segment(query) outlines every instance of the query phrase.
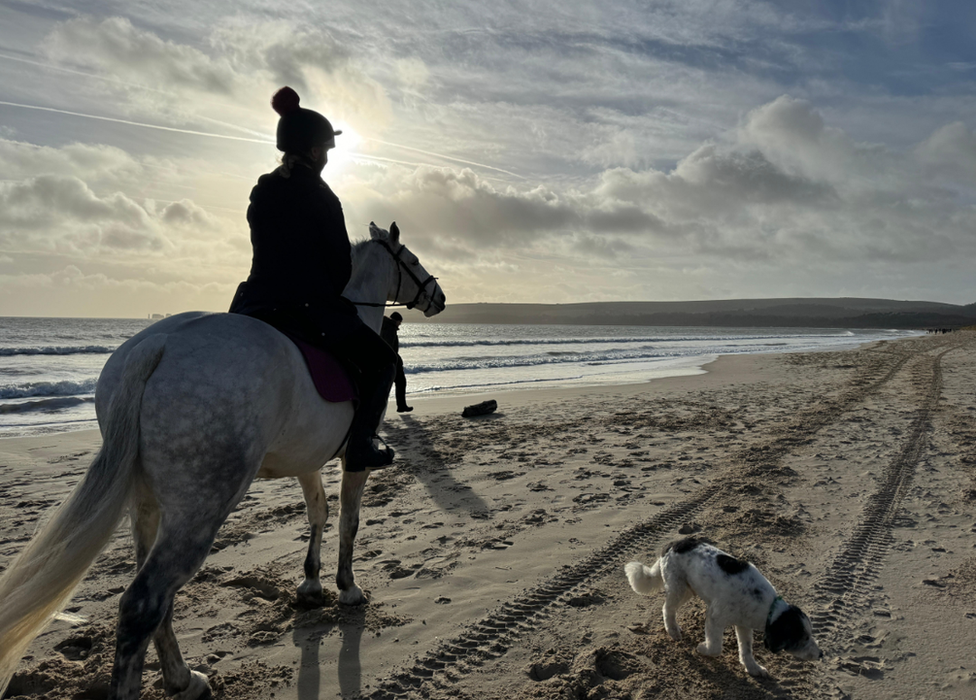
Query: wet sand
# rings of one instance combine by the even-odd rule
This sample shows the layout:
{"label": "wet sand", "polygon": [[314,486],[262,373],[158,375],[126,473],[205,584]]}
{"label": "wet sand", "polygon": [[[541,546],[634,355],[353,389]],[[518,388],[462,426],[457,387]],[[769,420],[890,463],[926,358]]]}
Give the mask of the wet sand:
{"label": "wet sand", "polygon": [[[413,414],[389,414],[383,434],[399,453],[394,467],[371,474],[365,495],[353,569],[371,602],[345,609],[331,597],[323,608],[303,611],[294,605],[308,535],[301,492],[295,480],[258,481],[224,526],[204,567],[176,598],[176,630],[189,664],[210,676],[215,698],[541,698],[971,698],[976,688],[976,452],[976,333],[960,333],[877,343],[845,352],[720,357],[703,375],[640,384],[413,399]],[[726,551],[754,562],[784,597],[809,613],[826,659],[812,664],[764,650],[756,633],[756,656],[773,678],[753,680],[739,665],[731,629],[721,658],[703,658],[694,650],[703,637],[703,606],[689,602],[679,616],[686,638],[676,643],[664,632],[660,610],[664,596],[638,597],[627,585],[622,566],[633,558],[649,564],[663,545],[687,533],[708,537]],[[11,696],[42,699],[106,697],[118,599],[135,570],[128,534],[124,526],[88,574],[65,612],[32,645],[11,685]],[[100,444],[96,430],[50,436],[0,440],[0,566],[6,566],[42,518],[75,484]],[[322,471],[332,513],[323,546],[323,582],[332,581],[336,555],[339,468],[332,462]],[[148,652],[143,698],[164,698],[154,651]],[[463,406],[496,398],[496,413],[473,419],[460,417]]]}

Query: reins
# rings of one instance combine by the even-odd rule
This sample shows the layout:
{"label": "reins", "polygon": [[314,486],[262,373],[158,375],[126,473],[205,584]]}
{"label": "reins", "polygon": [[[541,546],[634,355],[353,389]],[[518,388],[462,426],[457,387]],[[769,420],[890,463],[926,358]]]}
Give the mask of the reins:
{"label": "reins", "polygon": [[[352,303],[358,306],[375,307],[388,307],[403,306],[410,310],[417,305],[428,284],[438,279],[432,275],[422,282],[399,256],[405,247],[404,245],[395,253],[387,242],[381,239],[372,239],[368,242],[380,244],[387,250],[397,263],[396,267],[398,275],[397,289],[393,302],[374,303],[353,301]],[[411,302],[399,302],[399,297],[402,284],[402,274],[403,270],[418,285],[417,293]]]}

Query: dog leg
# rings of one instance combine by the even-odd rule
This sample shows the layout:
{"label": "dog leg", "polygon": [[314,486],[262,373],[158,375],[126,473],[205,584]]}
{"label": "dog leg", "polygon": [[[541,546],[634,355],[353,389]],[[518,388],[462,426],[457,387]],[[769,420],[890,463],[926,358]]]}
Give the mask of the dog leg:
{"label": "dog leg", "polygon": [[713,615],[711,610],[706,610],[705,633],[705,642],[699,645],[697,648],[698,653],[704,656],[716,657],[720,655],[722,651],[724,628],[724,624]]}
{"label": "dog leg", "polygon": [[753,631],[749,628],[736,625],[735,628],[738,644],[739,654],[740,661],[750,675],[765,678],[770,677],[766,668],[757,663],[753,655]]}
{"label": "dog leg", "polygon": [[683,632],[676,619],[676,615],[679,608],[690,596],[690,592],[687,587],[683,582],[676,582],[668,586],[665,603],[663,607],[663,616],[665,628],[671,638],[677,641],[682,640]]}

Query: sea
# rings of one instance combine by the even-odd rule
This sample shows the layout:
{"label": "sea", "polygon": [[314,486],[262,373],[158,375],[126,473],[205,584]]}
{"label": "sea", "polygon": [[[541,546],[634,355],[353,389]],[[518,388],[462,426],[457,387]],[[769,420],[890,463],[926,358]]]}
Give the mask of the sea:
{"label": "sea", "polygon": [[[815,329],[471,324],[404,323],[400,328],[400,352],[407,377],[408,403],[412,398],[450,394],[473,394],[519,388],[623,384],[705,372],[703,366],[720,355],[841,349],[872,341],[920,335],[913,330]],[[95,428],[94,389],[103,364],[123,341],[155,322],[148,319],[109,319],[0,317],[0,439]]]}

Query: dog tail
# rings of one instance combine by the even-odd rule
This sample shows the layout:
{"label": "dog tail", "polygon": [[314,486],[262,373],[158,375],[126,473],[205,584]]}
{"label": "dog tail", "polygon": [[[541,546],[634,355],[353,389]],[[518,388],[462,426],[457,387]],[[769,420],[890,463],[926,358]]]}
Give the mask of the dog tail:
{"label": "dog tail", "polygon": [[647,595],[664,588],[664,581],[660,571],[660,563],[656,561],[652,567],[648,567],[638,562],[634,561],[629,563],[625,567],[625,571],[631,586],[635,592],[643,595]]}

